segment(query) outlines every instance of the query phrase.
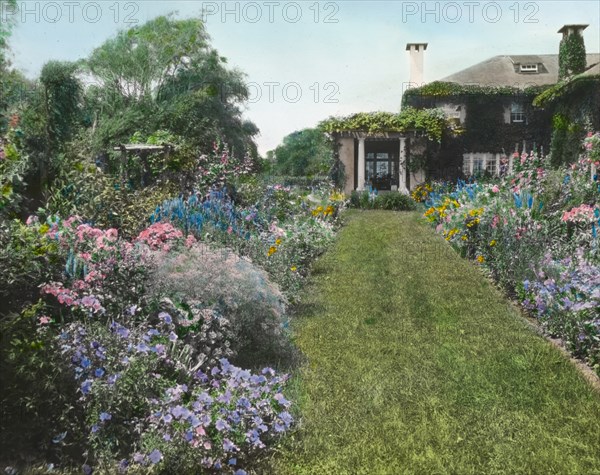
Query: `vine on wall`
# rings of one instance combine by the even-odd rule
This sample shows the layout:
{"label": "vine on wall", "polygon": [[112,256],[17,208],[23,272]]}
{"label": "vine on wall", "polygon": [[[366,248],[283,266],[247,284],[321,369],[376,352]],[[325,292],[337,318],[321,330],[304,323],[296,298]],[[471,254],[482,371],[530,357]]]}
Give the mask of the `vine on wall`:
{"label": "vine on wall", "polygon": [[563,37],[559,47],[559,81],[571,76],[582,73],[586,68],[586,51],[583,37],[578,30]]}
{"label": "vine on wall", "polygon": [[404,109],[399,113],[382,112],[358,113],[343,117],[332,117],[320,123],[319,127],[328,134],[347,132],[364,132],[373,134],[384,132],[409,132],[414,131],[423,133],[431,140],[440,142],[444,131],[451,127],[443,111],[439,109],[417,109],[408,107]]}

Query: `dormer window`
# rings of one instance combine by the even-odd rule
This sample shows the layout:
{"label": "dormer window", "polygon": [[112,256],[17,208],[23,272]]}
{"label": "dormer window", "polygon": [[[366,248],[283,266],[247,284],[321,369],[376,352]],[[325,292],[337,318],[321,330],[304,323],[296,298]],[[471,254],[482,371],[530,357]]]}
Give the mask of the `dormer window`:
{"label": "dormer window", "polygon": [[520,67],[520,72],[523,73],[537,73],[538,71],[538,64],[521,64]]}

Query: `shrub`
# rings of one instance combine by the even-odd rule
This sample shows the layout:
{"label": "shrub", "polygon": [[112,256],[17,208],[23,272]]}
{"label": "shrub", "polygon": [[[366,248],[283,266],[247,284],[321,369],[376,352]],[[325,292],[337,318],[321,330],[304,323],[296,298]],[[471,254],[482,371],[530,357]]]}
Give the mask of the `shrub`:
{"label": "shrub", "polygon": [[275,284],[271,283],[267,273],[253,265],[249,260],[241,258],[227,249],[218,250],[212,249],[207,245],[198,243],[179,253],[156,252],[151,258],[154,262],[147,288],[148,293],[156,298],[165,296],[184,304],[199,302],[202,306],[215,309],[229,321],[233,333],[232,348],[238,355],[236,360],[248,367],[268,362],[273,363],[290,358],[291,345],[284,328],[285,299]]}
{"label": "shrub", "polygon": [[414,202],[409,196],[398,193],[391,192],[378,195],[375,200],[374,205],[375,209],[380,209],[400,211],[407,211],[414,210],[416,207]]}
{"label": "shrub", "polygon": [[353,191],[350,198],[350,207],[364,209],[381,209],[399,211],[408,211],[416,209],[415,203],[409,196],[394,192],[384,193],[380,194],[370,193],[367,191],[357,192],[359,191]]}
{"label": "shrub", "polygon": [[38,284],[56,277],[60,271],[60,256],[58,243],[46,238],[45,232],[48,227],[34,222],[32,217],[32,225],[28,226],[17,220],[0,222],[0,274],[0,317],[6,317],[10,311],[18,314],[23,305],[35,303],[39,296]]}

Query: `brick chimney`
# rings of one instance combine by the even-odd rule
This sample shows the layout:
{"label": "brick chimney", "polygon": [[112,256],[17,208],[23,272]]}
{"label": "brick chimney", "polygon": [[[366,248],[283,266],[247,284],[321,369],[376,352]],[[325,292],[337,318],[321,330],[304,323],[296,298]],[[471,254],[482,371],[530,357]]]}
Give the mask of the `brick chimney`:
{"label": "brick chimney", "polygon": [[409,87],[420,87],[424,82],[423,68],[424,64],[424,52],[427,48],[428,43],[408,43],[406,46],[406,51],[409,51],[410,72],[409,83]]}

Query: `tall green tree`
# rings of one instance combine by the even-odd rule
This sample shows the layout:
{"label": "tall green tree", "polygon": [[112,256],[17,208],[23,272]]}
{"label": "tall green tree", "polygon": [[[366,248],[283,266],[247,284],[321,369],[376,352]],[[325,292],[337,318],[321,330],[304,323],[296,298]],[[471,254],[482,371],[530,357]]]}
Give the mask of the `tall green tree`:
{"label": "tall green tree", "polygon": [[274,172],[283,175],[301,176],[320,175],[328,173],[333,161],[333,154],[331,146],[322,130],[318,129],[309,128],[291,133],[283,139],[283,143],[276,148],[274,152],[275,161]]}
{"label": "tall green tree", "polygon": [[7,76],[9,72],[9,62],[7,58],[8,44],[8,39],[15,24],[15,15],[17,8],[17,4],[16,0],[0,0],[0,134],[6,131],[7,123],[7,113],[8,101],[5,92],[7,89]]}
{"label": "tall green tree", "polygon": [[196,146],[209,147],[216,136],[220,136],[239,155],[254,147],[252,138],[257,132],[255,125],[243,121],[240,105],[249,97],[242,73],[227,67],[226,62],[209,43],[209,37],[201,20],[197,19],[176,20],[169,16],[163,16],[119,34],[95,50],[86,62],[91,74],[97,81],[97,86],[90,88],[87,96],[92,109],[96,111],[95,121],[97,125],[96,138],[98,146],[105,147],[125,139],[138,131],[146,135],[158,130],[168,130],[175,134],[183,136]]}

